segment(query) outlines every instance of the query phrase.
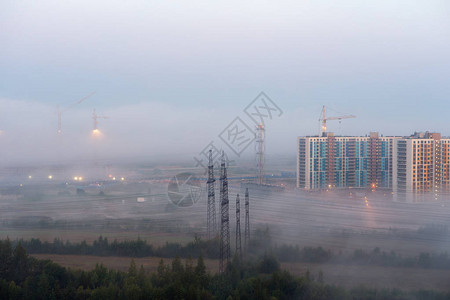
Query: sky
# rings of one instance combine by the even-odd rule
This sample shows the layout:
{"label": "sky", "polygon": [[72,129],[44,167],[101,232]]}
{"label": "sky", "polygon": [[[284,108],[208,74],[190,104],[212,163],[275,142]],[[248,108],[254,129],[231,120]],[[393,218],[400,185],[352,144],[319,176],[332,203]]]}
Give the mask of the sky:
{"label": "sky", "polygon": [[[358,118],[329,122],[328,129],[340,135],[364,135],[374,130],[386,135],[408,135],[415,131],[436,131],[450,137],[448,114],[450,107],[450,4],[447,0],[409,1],[147,1],[130,0],[94,1],[21,1],[5,0],[0,2],[0,151],[3,165],[21,162],[56,162],[103,157],[108,158],[147,158],[164,156],[191,159],[213,140],[238,116],[246,122],[244,110],[263,90],[283,112],[266,124],[266,150],[269,155],[282,154],[295,156],[297,136],[318,134],[318,117],[323,104],[329,107],[329,115],[353,114]],[[57,136],[57,105],[65,108],[94,91],[94,95],[62,114],[62,136]],[[97,121],[103,137],[94,141],[90,136],[93,125],[92,114],[94,107],[99,115],[108,117]],[[253,150],[250,146],[246,151],[249,156]]]}

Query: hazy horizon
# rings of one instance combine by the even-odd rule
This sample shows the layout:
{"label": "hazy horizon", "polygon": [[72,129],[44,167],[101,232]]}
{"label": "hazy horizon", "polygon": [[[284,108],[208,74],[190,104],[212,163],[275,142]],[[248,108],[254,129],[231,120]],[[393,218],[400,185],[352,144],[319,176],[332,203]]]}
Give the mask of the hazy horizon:
{"label": "hazy horizon", "polygon": [[[426,2],[404,1],[379,1],[375,4],[352,1],[311,3],[289,1],[289,5],[264,1],[257,4],[233,2],[211,4],[204,1],[185,3],[142,1],[120,1],[74,2],[42,1],[38,5],[31,1],[5,1],[0,4],[0,40],[4,41],[0,50],[0,134],[2,164],[59,162],[96,159],[124,159],[170,157],[187,160],[198,154],[237,117],[254,126],[245,116],[244,109],[263,90],[284,112],[266,124],[266,151],[268,155],[295,155],[297,136],[318,134],[318,121],[322,105],[335,109],[328,115],[355,114],[357,119],[329,122],[328,130],[340,135],[364,135],[374,130],[386,135],[408,136],[415,131],[434,131],[449,136],[446,113],[450,107],[447,99],[450,91],[450,7],[447,1]],[[62,114],[62,136],[57,135],[57,105],[64,109],[95,90],[95,95]],[[105,135],[94,144],[90,137],[93,126],[92,111],[109,119],[99,119],[98,129]],[[253,150],[251,145],[243,154],[249,156]]]}

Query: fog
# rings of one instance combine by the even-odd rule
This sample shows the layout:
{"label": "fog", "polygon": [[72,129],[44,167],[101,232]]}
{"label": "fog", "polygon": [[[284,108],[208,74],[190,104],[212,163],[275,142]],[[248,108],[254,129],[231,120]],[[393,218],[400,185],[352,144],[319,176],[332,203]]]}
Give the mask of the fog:
{"label": "fog", "polygon": [[[95,106],[95,104],[81,103],[79,108],[67,111],[62,114],[62,133],[57,135],[57,112],[56,107],[41,103],[1,99],[0,104],[8,113],[2,121],[2,131],[0,136],[3,146],[0,151],[3,165],[59,163],[61,164],[78,162],[125,161],[157,161],[160,157],[177,162],[186,161],[197,155],[211,142],[215,141],[216,147],[232,152],[217,136],[238,116],[243,117],[244,104],[241,110],[224,109],[220,110],[194,107],[181,108],[174,105],[154,102],[127,105],[104,109],[96,109],[97,115],[107,117],[98,119],[98,128],[101,134],[93,135],[93,109],[84,106]],[[295,144],[297,130],[292,126],[290,130],[284,131],[282,124],[289,128],[289,123],[297,122],[299,110],[283,114],[278,120],[272,120],[273,128],[266,127],[267,149],[272,148],[274,154],[291,154]],[[254,156],[254,143],[243,153],[242,157]],[[255,127],[251,121],[245,120],[253,131]],[[239,159],[241,155],[233,158]]]}
{"label": "fog", "polygon": [[[65,234],[59,238],[68,238],[78,231],[111,232],[112,237],[124,230],[130,232],[131,236],[159,233],[177,233],[191,237],[195,235],[206,237],[206,188],[204,179],[199,181],[200,197],[193,205],[177,206],[171,199],[168,185],[175,175],[187,170],[169,168],[156,173],[154,168],[141,166],[129,169],[111,167],[103,171],[112,173],[114,178],[92,181],[93,176],[102,174],[79,172],[74,174],[86,176],[82,181],[77,182],[67,177],[60,179],[64,172],[54,173],[52,181],[43,179],[47,173],[41,173],[42,169],[32,171],[33,178],[24,180],[20,187],[2,187],[1,206],[2,216],[2,228],[8,228],[13,233],[18,230],[31,230],[37,228],[51,232],[57,230]],[[450,207],[449,196],[438,202],[409,204],[392,202],[391,194],[386,191],[371,192],[364,189],[348,191],[339,190],[317,193],[306,193],[290,189],[280,192],[269,192],[250,186],[250,218],[252,230],[269,228],[272,242],[279,245],[319,246],[336,251],[350,253],[358,249],[371,250],[378,247],[386,251],[393,251],[406,256],[415,256],[421,252],[437,253],[446,252],[450,244],[448,232]],[[230,179],[229,201],[230,227],[234,246],[235,212],[235,201],[237,193],[241,194],[241,223],[243,227],[244,213],[242,179]],[[432,230],[425,235],[420,232],[434,226],[447,230],[441,232]],[[219,196],[216,200],[216,214],[219,215]],[[228,172],[231,178],[236,177],[232,167]],[[215,193],[219,194],[218,185]],[[141,196],[142,202],[136,201]]]}
{"label": "fog", "polygon": [[[250,185],[250,216],[251,234],[265,235],[260,252],[283,245],[315,247],[351,255],[356,250],[372,251],[377,248],[415,259],[421,252],[435,254],[447,252],[450,246],[450,195],[443,193],[438,201],[415,203],[396,203],[390,189],[337,189],[306,191],[295,187],[297,136],[318,135],[321,106],[327,106],[327,116],[356,115],[353,119],[329,120],[327,130],[341,136],[363,136],[374,130],[385,136],[408,136],[416,131],[438,132],[450,137],[448,113],[450,106],[450,5],[445,0],[417,1],[311,1],[187,2],[134,0],[130,1],[6,1],[0,2],[0,238],[86,241],[91,242],[101,235],[128,241],[142,236],[162,245],[170,239],[183,243],[198,237],[206,240],[206,152],[213,148],[216,166],[222,149],[228,162],[231,246],[234,253],[235,197],[240,194],[242,232],[244,227],[244,187]],[[256,125],[264,122],[265,182],[270,185],[257,188],[249,183],[256,180]],[[193,177],[195,191],[201,196],[189,205],[174,203],[172,187],[184,175]],[[216,214],[219,215],[219,171],[216,167]],[[340,261],[328,269],[347,270],[347,262]],[[429,288],[437,288],[430,278],[422,283]],[[61,133],[58,133],[58,105],[61,110]],[[398,274],[382,269],[384,278]],[[411,275],[424,270],[411,268]],[[98,117],[97,124],[93,118],[94,108]],[[236,127],[245,133],[239,138]]]}
{"label": "fog", "polygon": [[[235,2],[210,4],[204,1],[185,3],[142,1],[59,2],[48,0],[37,5],[32,1],[5,1],[0,4],[0,94],[0,119],[2,164],[25,162],[46,162],[90,160],[96,147],[99,158],[120,159],[176,156],[188,159],[197,154],[212,140],[263,91],[282,109],[283,115],[266,125],[268,154],[294,154],[296,136],[317,134],[321,106],[326,105],[343,114],[356,114],[357,119],[329,123],[329,130],[341,135],[364,135],[371,131],[378,131],[386,135],[408,135],[415,131],[436,131],[448,136],[446,114],[448,109],[450,33],[448,2],[377,1],[376,5],[354,1],[310,3],[289,1],[286,5],[264,1],[258,4]],[[63,137],[56,137],[56,106],[65,108],[93,91],[97,93],[62,115]],[[91,115],[94,108],[109,119],[99,119],[99,128],[104,135],[102,140],[93,144],[89,138],[92,127]]]}

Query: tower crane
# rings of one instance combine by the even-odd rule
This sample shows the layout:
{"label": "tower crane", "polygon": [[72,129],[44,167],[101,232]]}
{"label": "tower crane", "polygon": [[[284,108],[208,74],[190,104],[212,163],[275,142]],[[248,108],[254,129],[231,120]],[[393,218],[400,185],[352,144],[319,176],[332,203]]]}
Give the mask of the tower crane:
{"label": "tower crane", "polygon": [[106,119],[109,117],[105,116],[101,116],[97,115],[96,110],[94,107],[93,116],[92,114],[93,122],[93,133],[98,133],[99,131],[97,127],[98,123],[98,119]]}
{"label": "tower crane", "polygon": [[62,133],[61,127],[61,122],[62,114],[67,111],[71,109],[75,106],[81,103],[88,98],[95,94],[96,93],[95,91],[75,102],[66,108],[65,109],[61,109],[59,104],[57,107],[58,123],[58,129],[57,133],[60,134]]}
{"label": "tower crane", "polygon": [[326,122],[330,120],[337,120],[341,121],[343,119],[356,118],[356,116],[354,115],[348,115],[338,116],[326,117],[325,106],[323,106],[322,109],[322,114],[320,119],[319,117],[319,121],[321,124],[321,135],[324,136],[326,132],[327,126],[326,127]]}

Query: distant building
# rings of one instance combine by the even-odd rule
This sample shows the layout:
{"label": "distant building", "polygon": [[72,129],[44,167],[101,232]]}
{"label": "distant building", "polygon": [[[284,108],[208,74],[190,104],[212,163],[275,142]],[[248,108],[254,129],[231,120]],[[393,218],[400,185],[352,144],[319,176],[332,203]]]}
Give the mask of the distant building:
{"label": "distant building", "polygon": [[393,184],[393,166],[395,141],[399,137],[379,137],[377,133],[371,133],[370,136],[362,137],[337,137],[329,132],[326,136],[322,137],[315,136],[298,138],[297,177],[297,187],[309,190],[342,187],[375,187],[391,188]]}
{"label": "distant building", "polygon": [[297,143],[297,187],[308,190],[352,187],[353,188],[382,188],[394,191],[396,200],[409,202],[424,201],[430,198],[437,198],[441,192],[449,191],[449,171],[450,139],[442,139],[438,133],[421,133],[408,137],[384,137],[373,131],[369,136],[361,137],[344,136],[338,137],[328,133],[321,137],[315,136],[299,137]]}
{"label": "distant building", "polygon": [[450,191],[449,173],[450,153],[450,139],[443,139],[439,133],[416,133],[410,137],[404,138],[398,141],[397,160],[397,179],[393,187],[394,194],[397,201],[416,202],[432,200],[437,200]]}

